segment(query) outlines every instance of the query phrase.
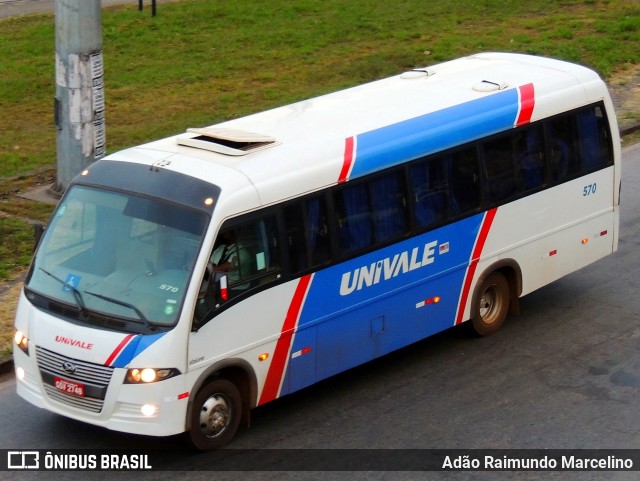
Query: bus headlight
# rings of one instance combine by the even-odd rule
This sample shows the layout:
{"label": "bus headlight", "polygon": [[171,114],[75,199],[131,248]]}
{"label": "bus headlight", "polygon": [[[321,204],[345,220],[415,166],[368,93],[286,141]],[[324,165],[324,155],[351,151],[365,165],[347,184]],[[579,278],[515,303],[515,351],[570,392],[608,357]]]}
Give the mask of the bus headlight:
{"label": "bus headlight", "polygon": [[26,335],[21,331],[20,330],[16,330],[14,336],[14,341],[17,347],[19,347],[22,351],[28,355],[29,355],[28,348],[28,339]]}
{"label": "bus headlight", "polygon": [[132,368],[128,370],[126,377],[125,383],[130,384],[140,384],[157,382],[165,380],[180,374],[180,370],[173,368],[164,368],[160,369],[150,368]]}

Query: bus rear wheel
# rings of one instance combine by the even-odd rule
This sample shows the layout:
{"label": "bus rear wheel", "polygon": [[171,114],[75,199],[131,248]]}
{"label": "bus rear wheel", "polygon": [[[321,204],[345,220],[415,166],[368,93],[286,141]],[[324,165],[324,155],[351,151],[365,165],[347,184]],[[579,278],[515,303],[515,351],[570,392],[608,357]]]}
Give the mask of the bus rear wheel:
{"label": "bus rear wheel", "polygon": [[203,451],[213,450],[227,445],[233,438],[236,433],[240,423],[242,408],[240,392],[234,383],[226,379],[217,379],[204,386],[196,396],[191,414],[191,426],[188,432],[189,440],[196,449]]}
{"label": "bus rear wheel", "polygon": [[471,324],[475,333],[481,336],[486,336],[494,333],[499,330],[506,318],[509,309],[510,293],[510,288],[507,280],[504,275],[499,272],[493,272],[482,281],[478,288],[472,313]]}

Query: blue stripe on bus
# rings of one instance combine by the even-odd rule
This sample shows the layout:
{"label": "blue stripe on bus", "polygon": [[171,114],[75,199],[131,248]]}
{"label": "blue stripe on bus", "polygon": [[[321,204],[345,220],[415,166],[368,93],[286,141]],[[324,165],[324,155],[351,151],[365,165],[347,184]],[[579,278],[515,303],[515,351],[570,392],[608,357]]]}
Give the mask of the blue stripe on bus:
{"label": "blue stripe on bus", "polygon": [[468,142],[512,128],[516,121],[519,109],[518,89],[510,89],[498,93],[371,131],[357,135],[356,150],[353,169],[349,178],[356,178],[394,165]]}
{"label": "blue stripe on bus", "polygon": [[[479,214],[315,273],[299,319],[280,395],[284,395],[340,372],[451,327],[454,323],[467,266],[482,223],[483,214]],[[439,296],[439,302],[431,302],[418,307],[421,302]]]}
{"label": "blue stripe on bus", "polygon": [[134,338],[117,357],[112,364],[114,367],[123,368],[128,366],[131,361],[154,343],[164,336],[167,332],[151,335],[139,335]]}

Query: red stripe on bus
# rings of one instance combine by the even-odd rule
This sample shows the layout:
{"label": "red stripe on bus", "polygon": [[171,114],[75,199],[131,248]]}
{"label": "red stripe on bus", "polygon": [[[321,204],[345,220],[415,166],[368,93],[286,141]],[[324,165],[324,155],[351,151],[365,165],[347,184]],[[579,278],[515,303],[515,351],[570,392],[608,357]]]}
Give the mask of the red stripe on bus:
{"label": "red stripe on bus", "polygon": [[535,101],[534,88],[533,84],[529,84],[519,87],[520,105],[520,110],[516,124],[518,126],[524,125],[530,122],[535,105]]}
{"label": "red stripe on bus", "polygon": [[497,208],[493,208],[486,213],[481,227],[480,232],[475,244],[470,262],[464,281],[462,293],[455,322],[456,325],[462,322],[472,282],[482,251],[490,230],[493,221],[497,212]]}
{"label": "red stripe on bus", "polygon": [[293,332],[299,319],[303,304],[305,298],[309,287],[312,276],[308,275],[301,278],[295,292],[283,324],[280,337],[277,342],[272,361],[269,368],[261,396],[258,405],[261,405],[275,399],[278,395],[291,346],[293,338]]}
{"label": "red stripe on bus", "polygon": [[350,172],[352,167],[354,154],[354,149],[355,141],[354,137],[348,137],[345,142],[345,148],[343,165],[339,177],[338,182],[343,183],[347,181]]}
{"label": "red stripe on bus", "polygon": [[133,334],[129,334],[122,340],[116,348],[111,354],[105,363],[105,365],[109,366],[114,360],[117,356],[134,336]]}

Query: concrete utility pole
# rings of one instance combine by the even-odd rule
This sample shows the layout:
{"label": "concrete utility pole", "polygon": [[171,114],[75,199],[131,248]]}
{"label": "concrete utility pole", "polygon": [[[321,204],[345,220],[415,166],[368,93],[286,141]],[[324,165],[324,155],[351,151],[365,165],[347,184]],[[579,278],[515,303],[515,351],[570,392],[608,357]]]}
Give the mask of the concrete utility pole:
{"label": "concrete utility pole", "polygon": [[57,131],[57,179],[54,190],[60,193],[69,186],[72,179],[94,161],[105,155],[106,151],[104,89],[101,22],[101,0],[55,0],[56,77],[55,120]]}

